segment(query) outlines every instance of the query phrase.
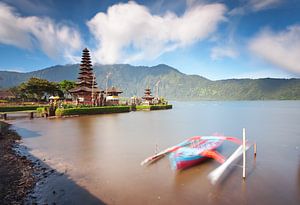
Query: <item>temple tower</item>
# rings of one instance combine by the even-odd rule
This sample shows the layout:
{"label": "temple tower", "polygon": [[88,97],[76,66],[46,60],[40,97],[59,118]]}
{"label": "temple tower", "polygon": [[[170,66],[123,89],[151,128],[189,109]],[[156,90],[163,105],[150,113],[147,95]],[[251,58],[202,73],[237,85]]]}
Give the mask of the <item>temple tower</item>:
{"label": "temple tower", "polygon": [[83,51],[78,80],[76,83],[77,86],[69,92],[74,95],[76,99],[77,102],[81,104],[88,104],[93,105],[97,104],[98,96],[100,92],[100,91],[97,87],[96,78],[93,72],[89,50],[86,47]]}

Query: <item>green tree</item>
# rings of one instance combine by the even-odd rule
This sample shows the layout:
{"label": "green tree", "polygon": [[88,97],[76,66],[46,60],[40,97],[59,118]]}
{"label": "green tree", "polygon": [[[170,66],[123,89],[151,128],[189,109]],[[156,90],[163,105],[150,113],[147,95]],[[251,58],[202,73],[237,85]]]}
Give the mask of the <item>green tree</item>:
{"label": "green tree", "polygon": [[59,88],[63,93],[65,98],[66,97],[71,93],[69,91],[74,88],[75,88],[76,84],[74,81],[64,80],[58,83],[59,87]]}
{"label": "green tree", "polygon": [[29,98],[34,98],[38,100],[39,101],[41,101],[44,96],[49,95],[62,95],[62,92],[59,88],[58,84],[53,82],[49,82],[48,80],[32,77],[27,82],[23,83],[19,86],[19,89]]}
{"label": "green tree", "polygon": [[9,89],[16,97],[17,99],[21,99],[23,100],[27,98],[26,92],[25,94],[23,88],[22,90],[23,84],[22,86],[23,82],[21,85],[13,87]]}

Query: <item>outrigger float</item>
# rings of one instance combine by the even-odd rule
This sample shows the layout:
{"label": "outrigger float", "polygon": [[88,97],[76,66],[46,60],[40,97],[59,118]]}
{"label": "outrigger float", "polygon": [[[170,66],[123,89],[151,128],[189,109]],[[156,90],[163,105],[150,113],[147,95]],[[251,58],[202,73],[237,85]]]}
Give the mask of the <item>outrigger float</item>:
{"label": "outrigger float", "polygon": [[[222,165],[209,174],[209,178],[213,184],[218,180],[228,166],[246,151],[246,150],[250,148],[251,144],[245,141],[245,137],[243,137],[243,141],[239,139],[234,137],[222,136],[194,136],[172,147],[166,149],[154,155],[147,158],[141,162],[141,165],[150,164],[158,160],[167,155],[169,155],[171,166],[174,170],[182,170],[200,163],[201,162],[206,159],[209,158],[215,159],[217,161],[222,164]],[[240,145],[236,151],[227,159],[217,151],[223,143],[225,141],[229,141],[234,143]],[[244,175],[244,169],[243,172],[243,178],[245,178]]]}

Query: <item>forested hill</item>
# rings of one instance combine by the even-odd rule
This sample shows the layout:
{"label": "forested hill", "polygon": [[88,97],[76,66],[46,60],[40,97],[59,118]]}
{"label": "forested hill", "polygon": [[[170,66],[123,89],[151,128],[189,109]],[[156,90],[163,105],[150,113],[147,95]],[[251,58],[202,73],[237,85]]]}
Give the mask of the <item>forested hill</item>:
{"label": "forested hill", "polygon": [[[144,88],[148,86],[152,89],[154,96],[156,92],[155,84],[159,82],[159,96],[164,96],[169,99],[178,100],[261,100],[292,99],[300,99],[300,79],[274,79],[270,78],[260,79],[233,79],[213,81],[197,75],[187,75],[167,65],[161,64],[153,67],[141,66],[134,66],[126,64],[115,64],[111,65],[95,65],[94,68],[98,85],[103,89],[106,85],[106,77],[108,73],[111,73],[108,84],[119,87],[124,91],[123,96],[139,96],[143,95]],[[50,81],[74,80],[78,77],[79,66],[77,63],[72,65],[59,65],[32,72],[24,73],[5,71],[0,71],[0,88],[7,88],[15,86],[27,80],[31,77],[37,77],[46,79]]]}

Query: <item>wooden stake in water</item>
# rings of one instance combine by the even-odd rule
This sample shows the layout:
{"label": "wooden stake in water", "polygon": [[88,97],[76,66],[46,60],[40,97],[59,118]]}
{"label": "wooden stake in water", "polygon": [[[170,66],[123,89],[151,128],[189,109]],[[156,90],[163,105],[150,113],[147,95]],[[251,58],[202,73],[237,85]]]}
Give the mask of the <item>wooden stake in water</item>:
{"label": "wooden stake in water", "polygon": [[257,145],[258,144],[254,143],[254,157],[256,157],[257,151]]}
{"label": "wooden stake in water", "polygon": [[246,177],[246,139],[245,128],[243,128],[243,179],[247,178]]}

